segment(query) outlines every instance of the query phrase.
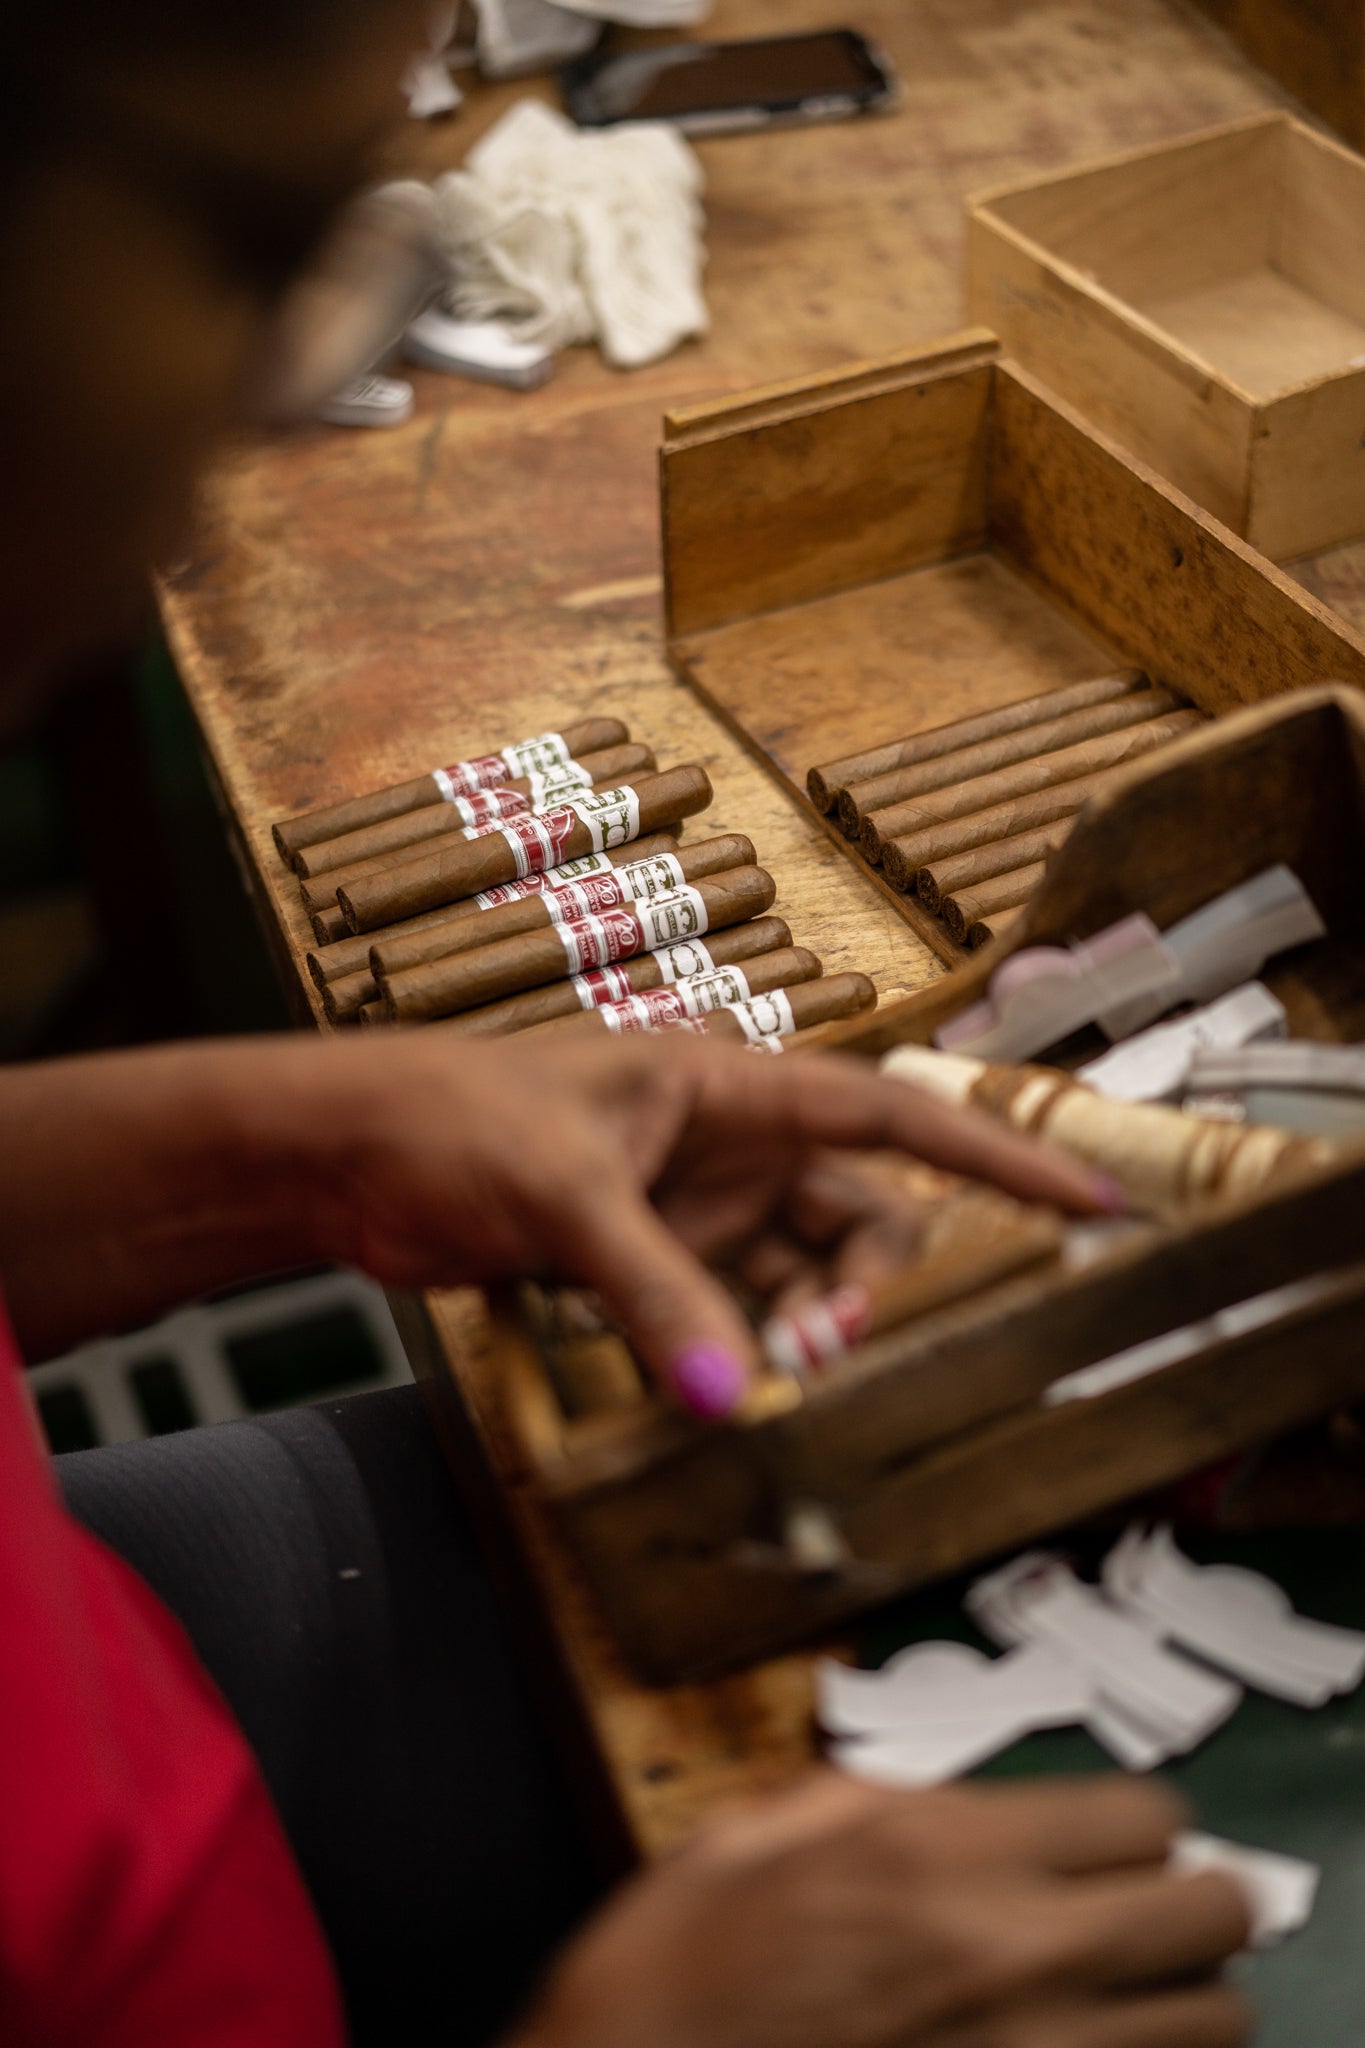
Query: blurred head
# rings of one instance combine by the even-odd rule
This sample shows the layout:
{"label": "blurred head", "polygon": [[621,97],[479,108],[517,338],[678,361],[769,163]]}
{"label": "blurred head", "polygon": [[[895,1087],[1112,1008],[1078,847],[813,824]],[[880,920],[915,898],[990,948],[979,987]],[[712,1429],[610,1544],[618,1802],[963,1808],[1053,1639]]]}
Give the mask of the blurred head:
{"label": "blurred head", "polygon": [[0,54],[0,730],[36,679],[63,659],[114,636],[135,617],[148,566],[180,538],[198,472],[239,413],[244,390],[282,300],[340,209],[364,182],[401,109],[397,80],[423,32],[423,0],[118,0],[41,0]]}

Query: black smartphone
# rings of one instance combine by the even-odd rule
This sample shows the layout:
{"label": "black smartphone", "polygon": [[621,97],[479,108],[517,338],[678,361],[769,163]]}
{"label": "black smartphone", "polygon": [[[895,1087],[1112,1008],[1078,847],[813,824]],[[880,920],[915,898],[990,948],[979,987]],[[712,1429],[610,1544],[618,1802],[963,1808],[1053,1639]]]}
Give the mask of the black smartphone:
{"label": "black smartphone", "polygon": [[598,128],[629,121],[666,121],[689,133],[705,135],[760,128],[785,123],[847,117],[883,108],[895,98],[895,77],[886,60],[865,36],[844,28],[777,38],[711,43],[683,43],[580,58],[563,70],[561,81],[566,111],[580,128]]}

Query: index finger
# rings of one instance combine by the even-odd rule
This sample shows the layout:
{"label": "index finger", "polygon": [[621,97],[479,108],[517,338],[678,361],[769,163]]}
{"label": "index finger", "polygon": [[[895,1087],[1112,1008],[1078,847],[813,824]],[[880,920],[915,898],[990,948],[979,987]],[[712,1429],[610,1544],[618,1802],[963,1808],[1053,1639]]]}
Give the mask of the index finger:
{"label": "index finger", "polygon": [[1125,1207],[1121,1189],[1081,1161],[1002,1126],[975,1109],[943,1103],[906,1081],[885,1078],[851,1057],[824,1053],[798,1054],[765,1061],[727,1047],[725,1060],[707,1063],[702,1075],[705,1106],[724,1120],[732,1137],[747,1133],[757,1143],[774,1136],[843,1148],[898,1149],[946,1170],[991,1183],[1024,1200],[1047,1204],[1080,1215],[1115,1214]]}

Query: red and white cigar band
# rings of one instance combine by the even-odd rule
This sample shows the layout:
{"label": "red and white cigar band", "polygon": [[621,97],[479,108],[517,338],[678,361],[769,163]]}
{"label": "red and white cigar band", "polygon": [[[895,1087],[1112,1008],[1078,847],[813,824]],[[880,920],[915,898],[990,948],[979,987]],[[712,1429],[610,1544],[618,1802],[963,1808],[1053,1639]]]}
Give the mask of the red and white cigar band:
{"label": "red and white cigar band", "polygon": [[655,959],[667,984],[715,972],[715,964],[708,949],[700,939],[693,939],[678,943],[673,943],[653,949]]}
{"label": "red and white cigar band", "polygon": [[586,792],[571,799],[568,807],[590,831],[593,851],[603,851],[637,838],[640,831],[640,810],[638,794],[631,786],[624,786]]}
{"label": "red and white cigar band", "polygon": [[633,908],[619,906],[613,910],[569,920],[558,926],[558,936],[563,946],[570,974],[574,975],[601,967],[644,950],[644,932]]}
{"label": "red and white cigar band", "polygon": [[576,761],[568,760],[561,766],[547,773],[531,773],[528,778],[530,807],[535,810],[550,808],[572,797],[575,791],[592,788],[592,771]]}
{"label": "red and white cigar band", "polygon": [[738,1003],[726,1003],[723,1007],[738,1019],[746,1039],[751,1043],[757,1043],[773,1038],[780,1038],[793,1032],[796,1028],[789,998],[785,990],[779,989],[750,996]]}
{"label": "red and white cigar band", "polygon": [[518,880],[559,864],[569,836],[580,820],[576,809],[568,805],[543,813],[530,813],[514,818],[499,828],[511,851]]}
{"label": "red and white cigar band", "polygon": [[514,743],[501,752],[461,761],[432,771],[432,777],[445,800],[453,802],[457,797],[533,774],[552,774],[555,768],[569,760],[568,750],[560,734],[550,732]]}
{"label": "red and white cigar band", "polygon": [[621,880],[624,896],[629,899],[643,899],[673,892],[686,886],[682,865],[677,856],[670,852],[624,864],[615,870]]}
{"label": "red and white cigar band", "polygon": [[787,1374],[801,1374],[845,1354],[867,1336],[873,1319],[873,1303],[867,1290],[859,1284],[841,1287],[823,1299],[785,1315],[772,1318],[759,1333],[766,1360],[772,1369]]}
{"label": "red and white cigar band", "polygon": [[565,886],[585,876],[614,873],[611,862],[604,854],[588,854],[543,872],[481,892],[472,899],[480,909],[486,909],[537,894],[542,894]]}
{"label": "red and white cigar band", "polygon": [[586,1011],[623,999],[631,993],[630,979],[623,970],[614,966],[607,966],[583,974],[570,976],[569,983],[582,1009]]}
{"label": "red and white cigar band", "polygon": [[740,968],[730,967],[654,989],[638,992],[603,1008],[603,1018],[609,1029],[620,1033],[664,1028],[698,1018],[708,1011],[749,998],[748,982]]}
{"label": "red and white cigar band", "polygon": [[524,793],[506,788],[476,790],[467,795],[456,795],[448,799],[467,828],[479,829],[507,817],[521,814],[533,807],[530,800]]}

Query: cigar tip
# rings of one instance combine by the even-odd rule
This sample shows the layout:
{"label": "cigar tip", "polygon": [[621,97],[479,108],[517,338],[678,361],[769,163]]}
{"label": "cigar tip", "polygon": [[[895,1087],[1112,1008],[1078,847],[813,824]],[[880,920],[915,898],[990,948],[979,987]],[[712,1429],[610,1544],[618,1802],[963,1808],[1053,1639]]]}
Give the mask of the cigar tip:
{"label": "cigar tip", "polygon": [[319,989],[326,990],[328,979],[323,964],[316,952],[310,950],[305,956],[305,963],[312,979]]}
{"label": "cigar tip", "polygon": [[850,790],[844,789],[837,792],[834,809],[840,829],[844,832],[845,836],[855,840],[859,837],[861,822],[856,798]]}
{"label": "cigar tip", "polygon": [[812,766],[807,772],[806,785],[808,796],[817,809],[823,813],[829,812],[834,794],[826,783],[819,769]]}
{"label": "cigar tip", "polygon": [[871,816],[863,820],[857,837],[859,848],[864,858],[873,866],[881,864],[883,845],[879,830]]}
{"label": "cigar tip", "polygon": [[941,899],[941,892],[931,869],[926,867],[919,869],[914,879],[916,893],[928,912],[935,915],[939,910]]}

